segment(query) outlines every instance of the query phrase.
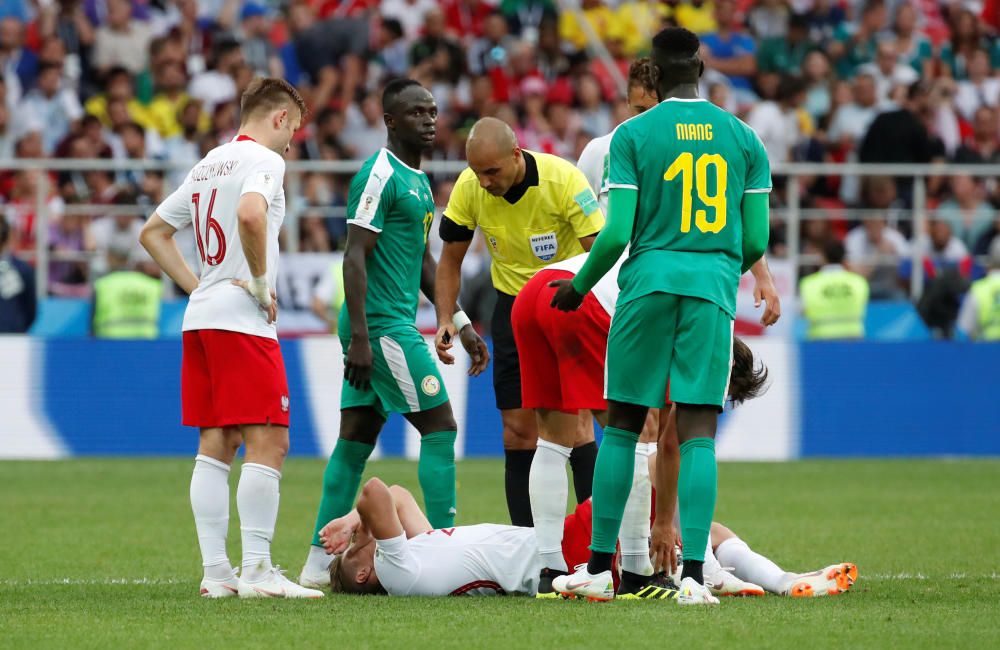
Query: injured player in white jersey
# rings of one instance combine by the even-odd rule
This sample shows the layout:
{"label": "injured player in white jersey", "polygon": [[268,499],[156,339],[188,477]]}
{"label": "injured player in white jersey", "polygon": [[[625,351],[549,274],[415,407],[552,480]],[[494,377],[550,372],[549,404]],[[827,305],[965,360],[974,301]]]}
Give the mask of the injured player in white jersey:
{"label": "injured player in white jersey", "polygon": [[[500,524],[482,524],[433,530],[410,492],[397,484],[391,487],[374,477],[365,484],[354,511],[327,524],[319,534],[328,552],[337,555],[330,568],[332,591],[359,594],[385,594],[402,596],[494,595],[503,594],[533,595],[537,592],[541,562],[533,529]],[[858,574],[853,564],[836,564],[810,574],[787,573],[765,557],[754,552],[728,528],[716,523],[712,529],[712,545],[734,573],[724,572],[730,589],[740,588],[744,595],[763,595],[764,591],[791,596],[816,596],[845,592]],[[591,524],[591,511],[589,499],[566,517],[563,549],[568,563],[587,556]],[[659,581],[643,588],[657,591],[656,600],[675,600],[678,591],[663,587]],[[758,582],[763,589],[746,581]],[[734,590],[724,595],[738,595]]]}

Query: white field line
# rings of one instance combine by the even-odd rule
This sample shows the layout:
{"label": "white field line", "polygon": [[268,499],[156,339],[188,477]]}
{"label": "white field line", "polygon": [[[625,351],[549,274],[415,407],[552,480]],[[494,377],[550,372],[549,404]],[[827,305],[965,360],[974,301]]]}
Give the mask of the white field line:
{"label": "white field line", "polygon": [[[59,579],[34,579],[14,580],[8,579],[0,580],[0,586],[11,587],[26,587],[37,586],[41,587],[62,586],[101,586],[110,585],[133,586],[157,586],[187,584],[195,584],[197,580],[196,576],[189,579],[171,578],[124,578],[78,579],[67,578]],[[952,573],[947,575],[929,575],[921,573],[887,573],[865,574],[862,570],[859,581],[951,581],[974,580],[1000,580],[1000,573],[996,572],[985,574]]]}

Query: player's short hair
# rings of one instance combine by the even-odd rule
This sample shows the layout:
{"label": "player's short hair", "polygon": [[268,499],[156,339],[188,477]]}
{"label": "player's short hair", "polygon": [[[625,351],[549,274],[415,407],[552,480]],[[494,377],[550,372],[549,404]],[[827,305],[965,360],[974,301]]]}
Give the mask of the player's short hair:
{"label": "player's short hair", "polygon": [[643,57],[636,60],[630,65],[628,79],[628,87],[630,91],[633,88],[640,88],[649,93],[656,93],[656,86],[657,72],[655,67],[649,57]]}
{"label": "player's short hair", "polygon": [[354,585],[354,581],[345,581],[343,573],[342,562],[343,554],[335,557],[329,566],[330,584],[331,593],[357,593],[356,591],[347,589],[347,584]]}
{"label": "player's short hair", "polygon": [[699,38],[691,31],[681,27],[667,27],[654,36],[651,58],[660,72],[660,80],[669,80],[682,83],[696,81],[702,69],[699,54],[701,44]]}
{"label": "player's short hair", "polygon": [[827,263],[832,264],[842,264],[846,255],[844,246],[837,238],[830,238],[824,243],[823,250],[823,256]]}
{"label": "player's short hair", "polygon": [[384,88],[381,100],[382,106],[384,112],[391,112],[398,97],[405,89],[415,86],[422,86],[419,82],[411,78],[397,78],[388,82]]}
{"label": "player's short hair", "polygon": [[756,363],[751,349],[739,337],[733,337],[733,362],[729,387],[729,400],[732,404],[736,405],[757,397],[763,394],[768,376],[768,371],[763,362]]}
{"label": "player's short hair", "polygon": [[289,83],[283,79],[258,77],[252,80],[242,95],[240,104],[241,114],[241,123],[246,123],[251,118],[283,108],[294,106],[299,110],[300,116],[305,117],[307,110],[305,103],[299,92]]}

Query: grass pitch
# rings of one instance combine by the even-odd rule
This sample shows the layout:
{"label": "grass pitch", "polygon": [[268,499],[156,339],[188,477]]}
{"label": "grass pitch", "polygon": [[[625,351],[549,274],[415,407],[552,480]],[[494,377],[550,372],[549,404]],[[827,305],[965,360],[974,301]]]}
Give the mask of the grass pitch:
{"label": "grass pitch", "polygon": [[[718,608],[680,608],[671,603],[619,602],[602,605],[511,597],[434,599],[339,596],[318,601],[205,601],[197,596],[200,564],[187,495],[191,459],[0,462],[0,648],[199,648],[301,647],[474,648],[787,647],[917,648],[1000,647],[1000,461],[813,461],[783,464],[722,464],[717,518],[788,570],[810,570],[839,561],[857,562],[861,578],[848,595],[805,601],[777,598],[726,600]],[[273,557],[296,578],[308,547],[324,463],[316,460],[291,460],[286,467]],[[504,522],[506,518],[500,461],[464,461],[459,464],[459,523]],[[368,473],[417,489],[416,464],[397,461],[371,462]],[[239,530],[233,503],[229,546],[231,559],[239,561]]]}

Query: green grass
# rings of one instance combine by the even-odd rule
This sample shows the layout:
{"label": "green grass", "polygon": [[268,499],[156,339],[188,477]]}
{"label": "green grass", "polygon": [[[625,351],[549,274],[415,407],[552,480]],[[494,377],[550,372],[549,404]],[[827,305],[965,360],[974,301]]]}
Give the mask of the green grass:
{"label": "green grass", "polygon": [[[680,609],[671,603],[621,602],[602,605],[517,598],[411,599],[336,597],[317,602],[205,601],[197,596],[200,565],[187,496],[191,460],[77,460],[51,463],[4,462],[0,470],[0,648],[138,647],[204,648],[292,647],[391,648],[482,647],[578,648],[659,647],[871,647],[1000,647],[1000,524],[1000,461],[839,461],[780,464],[724,464],[720,470],[720,499],[717,516],[756,548],[790,570],[807,570],[845,559],[859,564],[860,582],[845,596],[800,602],[777,597],[725,601],[718,609]],[[323,463],[311,460],[292,460],[283,475],[281,508],[273,556],[297,577],[311,533]],[[460,523],[506,520],[500,462],[464,461],[459,466]],[[416,464],[387,460],[371,464],[369,473],[415,488]],[[230,558],[239,559],[239,537],[234,505],[230,533]]]}

